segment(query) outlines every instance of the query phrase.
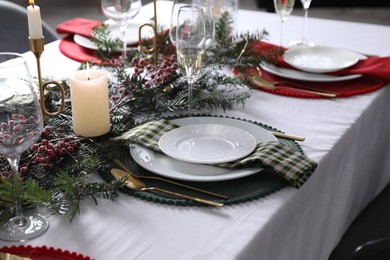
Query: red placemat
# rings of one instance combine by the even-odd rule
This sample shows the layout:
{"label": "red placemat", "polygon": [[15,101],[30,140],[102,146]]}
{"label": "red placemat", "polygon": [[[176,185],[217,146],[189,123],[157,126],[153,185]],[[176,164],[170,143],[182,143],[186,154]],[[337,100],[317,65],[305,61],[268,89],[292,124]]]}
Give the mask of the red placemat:
{"label": "red placemat", "polygon": [[36,247],[20,245],[21,246],[17,246],[5,247],[0,248],[0,252],[7,253],[19,256],[28,258],[34,260],[92,260],[92,258],[73,252],[67,251],[69,250],[56,249],[52,247],[48,247],[44,246],[40,247]]}
{"label": "red placemat", "polygon": [[[359,95],[375,91],[385,86],[387,82],[366,77],[363,77],[351,80],[344,81],[330,82],[310,82],[285,79],[272,74],[262,70],[261,71],[262,76],[266,79],[273,82],[280,81],[286,81],[299,84],[305,85],[318,91],[331,92],[336,94],[335,98],[344,97],[348,97],[356,95]],[[256,86],[258,89],[275,94],[286,96],[305,98],[329,98],[317,94],[305,93],[298,91],[300,90],[280,89],[275,89],[275,90],[264,88],[260,86]]]}
{"label": "red placemat", "polygon": [[[273,82],[278,81],[285,81],[305,85],[320,91],[331,92],[336,94],[336,97],[346,97],[368,93],[379,89],[385,86],[390,80],[390,57],[370,57],[366,59],[361,60],[354,66],[331,74],[334,75],[343,76],[355,74],[361,74],[363,77],[351,80],[332,82],[315,82],[294,80],[288,79],[274,75],[263,70],[260,70],[263,77],[268,80]],[[303,93],[298,91],[283,89],[275,89],[275,90],[264,88],[260,86],[255,86],[260,90],[280,95],[307,98],[330,98],[315,94],[307,93]],[[270,43],[264,42],[257,42],[259,43],[252,44],[249,51],[254,55],[265,55],[268,51],[275,50],[279,47]],[[284,61],[282,57],[280,57],[276,65],[282,67],[290,69],[295,69]]]}

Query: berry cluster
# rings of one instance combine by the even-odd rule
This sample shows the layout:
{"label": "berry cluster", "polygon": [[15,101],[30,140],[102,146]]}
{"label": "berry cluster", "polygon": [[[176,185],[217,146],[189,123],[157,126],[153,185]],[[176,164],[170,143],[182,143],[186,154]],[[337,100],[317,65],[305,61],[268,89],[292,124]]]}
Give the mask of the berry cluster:
{"label": "berry cluster", "polygon": [[32,145],[31,149],[26,151],[24,155],[29,158],[29,162],[26,164],[20,167],[20,172],[25,174],[28,170],[28,166],[31,162],[31,164],[41,165],[43,169],[48,170],[51,168],[51,162],[56,159],[58,159],[65,155],[69,154],[73,154],[76,149],[80,146],[79,142],[70,138],[65,137],[61,138],[56,138],[55,134],[50,127],[45,127],[42,131],[41,135],[43,139],[39,142]]}
{"label": "berry cluster", "polygon": [[24,140],[24,142],[34,137],[37,132],[33,129],[39,122],[32,115],[28,118],[22,115],[18,114],[14,114],[10,116],[12,119],[5,122],[0,122],[0,142],[8,146],[18,144]]}
{"label": "berry cluster", "polygon": [[144,80],[144,84],[143,84],[145,88],[149,88],[154,85],[161,84],[178,75],[178,69],[179,67],[176,61],[176,56],[172,55],[173,56],[165,56],[161,62],[156,66],[152,66],[147,59],[135,57],[132,60],[132,64],[134,68],[134,76],[138,77],[142,77]]}

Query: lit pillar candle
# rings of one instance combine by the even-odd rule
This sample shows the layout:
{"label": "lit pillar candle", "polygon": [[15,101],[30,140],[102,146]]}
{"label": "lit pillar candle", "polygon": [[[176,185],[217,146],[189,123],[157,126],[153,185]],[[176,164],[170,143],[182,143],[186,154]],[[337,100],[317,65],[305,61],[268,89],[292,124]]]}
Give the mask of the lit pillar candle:
{"label": "lit pillar candle", "polygon": [[34,5],[34,1],[33,0],[29,0],[29,6],[27,7],[28,23],[29,35],[30,39],[41,39],[43,36],[42,28],[42,24],[40,12],[40,7],[36,5]]}
{"label": "lit pillar candle", "polygon": [[73,128],[75,133],[82,136],[91,137],[99,136],[109,132],[110,128],[109,102],[108,85],[108,80],[107,73],[103,71],[86,69],[84,70],[77,71],[72,74],[69,82],[70,88],[72,111]]}

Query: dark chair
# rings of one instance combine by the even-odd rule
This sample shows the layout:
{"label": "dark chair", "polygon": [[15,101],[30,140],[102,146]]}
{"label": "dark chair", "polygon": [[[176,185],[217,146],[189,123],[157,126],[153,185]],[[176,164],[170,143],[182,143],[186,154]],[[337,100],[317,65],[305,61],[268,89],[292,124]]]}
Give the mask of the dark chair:
{"label": "dark chair", "polygon": [[[390,185],[388,185],[354,220],[330,255],[328,260],[369,260],[390,259]],[[386,258],[377,258],[380,256],[384,256]]]}
{"label": "dark chair", "polygon": [[[0,52],[14,52],[21,53],[26,52],[30,50],[28,37],[29,35],[28,31],[27,10],[21,6],[11,2],[0,0],[0,33],[1,37],[0,46]],[[55,32],[46,22],[42,21],[44,39],[45,43],[49,43],[53,41],[58,39],[58,36]]]}

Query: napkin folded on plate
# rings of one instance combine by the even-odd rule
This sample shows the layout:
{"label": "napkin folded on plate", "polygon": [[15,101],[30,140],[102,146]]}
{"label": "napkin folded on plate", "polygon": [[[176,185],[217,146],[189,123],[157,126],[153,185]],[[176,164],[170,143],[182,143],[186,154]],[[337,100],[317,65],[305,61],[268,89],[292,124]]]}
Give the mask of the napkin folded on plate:
{"label": "napkin folded on plate", "polygon": [[59,34],[63,34],[74,35],[76,34],[84,36],[90,38],[92,34],[94,28],[103,25],[101,21],[94,20],[82,18],[76,18],[69,20],[62,23],[58,24],[56,28],[56,32]]}
{"label": "napkin folded on plate", "polygon": [[[267,142],[258,144],[253,152],[246,157],[235,161],[213,165],[213,166],[231,168],[262,166],[268,168],[285,179],[294,187],[298,188],[304,184],[317,167],[317,163],[313,161],[304,155],[285,145],[279,142]],[[134,143],[148,148],[161,153],[158,143],[159,140],[162,135],[179,126],[167,120],[161,119],[162,120],[149,122],[135,127],[122,135],[118,137],[114,138],[114,140],[122,140],[128,143]]]}
{"label": "napkin folded on plate", "polygon": [[95,50],[86,48],[76,43],[73,38],[76,34],[89,38],[91,38],[94,28],[103,24],[101,21],[94,20],[82,18],[75,18],[64,22],[57,25],[56,30],[58,34],[64,34],[68,35],[61,40],[59,48],[62,54],[66,56],[71,59],[75,60],[79,62],[88,62],[94,64],[100,64],[103,62],[95,54]]}
{"label": "napkin folded on plate", "polygon": [[[390,82],[390,57],[368,57],[367,59],[363,59],[359,60],[357,64],[348,68],[336,72],[328,73],[334,75],[343,76],[355,74],[360,74],[367,77],[388,82]],[[258,55],[266,55],[270,51],[274,51],[281,47],[267,42],[258,42],[251,44],[248,48],[251,54]],[[276,64],[276,65],[282,67],[291,69],[295,69],[284,61],[284,60],[281,56]]]}

